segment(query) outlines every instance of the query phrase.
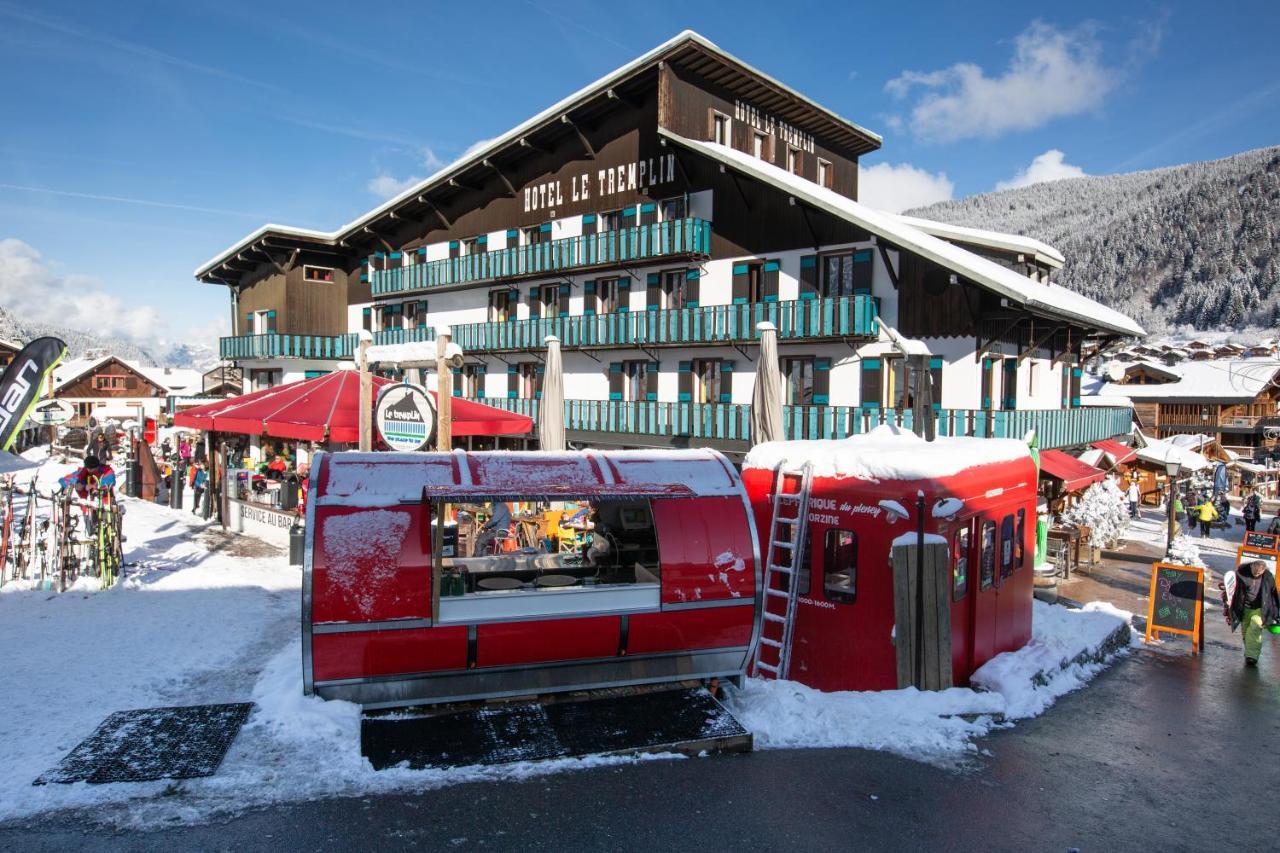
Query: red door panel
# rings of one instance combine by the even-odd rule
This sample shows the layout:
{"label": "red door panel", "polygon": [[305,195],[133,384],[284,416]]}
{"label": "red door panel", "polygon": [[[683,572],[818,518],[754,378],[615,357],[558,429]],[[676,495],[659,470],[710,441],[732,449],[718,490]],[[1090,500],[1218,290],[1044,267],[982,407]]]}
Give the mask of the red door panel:
{"label": "red door panel", "polygon": [[631,615],[629,622],[628,654],[638,654],[723,647],[746,646],[750,641],[753,623],[754,608],[748,605]]}
{"label": "red door panel", "polygon": [[617,656],[620,636],[620,616],[489,624],[477,626],[477,665],[482,667]]}
{"label": "red door panel", "polygon": [[661,599],[664,604],[735,598],[750,599],[754,594],[754,549],[742,500],[736,497],[681,498],[652,500],[652,509],[657,530],[661,567]]}
{"label": "red door panel", "polygon": [[361,622],[405,618],[429,618],[431,581],[429,531],[420,523],[426,509],[415,506],[383,509],[325,508],[317,510],[312,573],[312,622]]}
{"label": "red door panel", "polygon": [[319,681],[426,672],[467,668],[467,630],[465,626],[342,633],[313,635],[312,652],[314,679]]}

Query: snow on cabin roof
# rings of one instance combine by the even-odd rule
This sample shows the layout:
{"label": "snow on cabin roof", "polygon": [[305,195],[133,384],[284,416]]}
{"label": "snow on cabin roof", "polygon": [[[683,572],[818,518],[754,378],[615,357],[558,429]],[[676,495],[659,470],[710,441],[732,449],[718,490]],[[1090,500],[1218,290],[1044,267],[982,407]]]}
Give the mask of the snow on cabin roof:
{"label": "snow on cabin roof", "polygon": [[1097,393],[1104,395],[1118,395],[1140,400],[1223,403],[1252,401],[1275,380],[1280,370],[1280,359],[1253,358],[1249,359],[1223,359],[1208,361],[1187,361],[1179,364],[1174,371],[1178,376],[1177,381],[1149,385],[1104,383]]}
{"label": "snow on cabin roof", "polygon": [[532,131],[537,126],[564,114],[585,98],[604,91],[682,45],[696,45],[724,61],[734,64],[833,121],[846,126],[879,148],[881,136],[837,114],[724,50],[695,31],[685,30],[672,38],[556,103],[505,133],[466,153],[431,176],[413,185],[384,203],[334,231],[330,232],[272,224],[266,224],[198,267],[193,276],[199,278],[234,254],[270,233],[328,242],[332,242],[364,226],[373,220],[472,164],[482,162],[500,149]]}
{"label": "snow on cabin roof", "polygon": [[1146,335],[1145,330],[1126,315],[1058,285],[1041,283],[963,248],[929,234],[902,221],[899,217],[873,209],[746,153],[720,144],[689,139],[661,127],[657,130],[661,136],[783,191],[812,206],[840,218],[957,273],[1002,296],[1027,307],[1092,328],[1133,336]]}
{"label": "snow on cabin roof", "polygon": [[382,506],[421,501],[424,489],[432,497],[587,497],[597,495],[624,498],[632,495],[711,496],[742,496],[741,480],[722,454],[710,449],[555,452],[516,452],[510,451],[434,453],[331,453],[324,491],[317,493],[317,506]]}
{"label": "snow on cabin roof", "polygon": [[946,240],[970,243],[1007,251],[1032,255],[1039,261],[1055,268],[1061,268],[1065,263],[1065,257],[1055,248],[1041,241],[1029,237],[946,223],[898,214],[890,214],[906,224],[933,236]]}
{"label": "snow on cabin roof", "polygon": [[1022,440],[960,437],[939,437],[932,442],[890,425],[882,425],[867,433],[837,440],[803,440],[768,442],[756,445],[747,453],[743,468],[772,470],[785,463],[790,468],[798,468],[806,462],[812,463],[814,476],[832,478],[856,478],[866,480],[920,480],[947,477],[978,466],[1029,458],[1029,446]]}
{"label": "snow on cabin roof", "polygon": [[96,358],[76,359],[61,362],[54,370],[54,391],[59,390],[100,366],[113,359],[120,362],[154,384],[172,393],[181,393],[202,386],[202,374],[198,371],[190,369],[169,368],[139,365],[126,359],[108,354]]}

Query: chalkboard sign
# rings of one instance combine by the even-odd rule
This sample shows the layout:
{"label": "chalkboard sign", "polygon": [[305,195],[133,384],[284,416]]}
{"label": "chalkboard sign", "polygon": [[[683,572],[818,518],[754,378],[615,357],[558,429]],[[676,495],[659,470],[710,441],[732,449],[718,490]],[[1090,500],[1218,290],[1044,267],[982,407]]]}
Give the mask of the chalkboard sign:
{"label": "chalkboard sign", "polygon": [[1247,532],[1242,545],[1247,548],[1274,551],[1280,546],[1277,541],[1280,537],[1275,534],[1259,531]]}
{"label": "chalkboard sign", "polygon": [[1239,568],[1243,564],[1256,560],[1260,560],[1274,573],[1277,568],[1277,555],[1276,551],[1260,549],[1256,550],[1246,546],[1241,546],[1237,552],[1237,556],[1236,567]]}
{"label": "chalkboard sign", "polygon": [[1193,654],[1201,646],[1204,585],[1204,571],[1200,568],[1164,563],[1155,563],[1152,568],[1146,633],[1148,641],[1162,633],[1184,634],[1193,637]]}

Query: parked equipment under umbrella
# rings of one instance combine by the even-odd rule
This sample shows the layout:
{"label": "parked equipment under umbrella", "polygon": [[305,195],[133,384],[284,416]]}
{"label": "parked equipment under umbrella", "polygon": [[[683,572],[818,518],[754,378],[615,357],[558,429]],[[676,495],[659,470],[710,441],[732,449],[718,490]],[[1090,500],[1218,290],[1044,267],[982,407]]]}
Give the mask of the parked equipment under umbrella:
{"label": "parked equipment under umbrella", "polygon": [[538,432],[541,450],[562,451],[566,448],[564,420],[564,399],[563,370],[560,341],[556,336],[550,335],[545,338],[547,353],[542,387],[541,404],[538,422]]}
{"label": "parked equipment under umbrella", "polygon": [[778,360],[777,331],[773,323],[765,321],[758,324],[757,329],[761,332],[760,351],[753,391],[751,418],[752,437],[755,444],[784,439],[781,394],[782,379]]}

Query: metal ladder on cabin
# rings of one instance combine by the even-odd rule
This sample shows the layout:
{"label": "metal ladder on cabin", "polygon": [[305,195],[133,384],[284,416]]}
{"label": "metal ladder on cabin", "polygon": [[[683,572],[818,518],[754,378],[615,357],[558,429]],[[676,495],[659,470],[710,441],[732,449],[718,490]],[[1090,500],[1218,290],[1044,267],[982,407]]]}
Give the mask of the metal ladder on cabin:
{"label": "metal ladder on cabin", "polygon": [[[804,564],[804,550],[807,538],[806,529],[812,477],[812,464],[806,462],[799,471],[788,470],[785,459],[775,470],[769,538],[763,584],[763,607],[761,629],[753,660],[753,674],[759,677],[766,673],[776,679],[786,679],[789,673],[795,618],[799,593],[799,570]],[[800,479],[798,492],[785,492],[788,477]],[[776,651],[776,664],[768,663],[764,658],[766,648]],[[775,575],[786,579],[785,589],[775,588]]]}

